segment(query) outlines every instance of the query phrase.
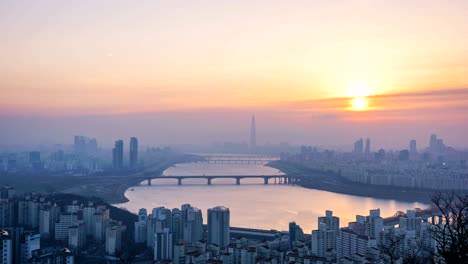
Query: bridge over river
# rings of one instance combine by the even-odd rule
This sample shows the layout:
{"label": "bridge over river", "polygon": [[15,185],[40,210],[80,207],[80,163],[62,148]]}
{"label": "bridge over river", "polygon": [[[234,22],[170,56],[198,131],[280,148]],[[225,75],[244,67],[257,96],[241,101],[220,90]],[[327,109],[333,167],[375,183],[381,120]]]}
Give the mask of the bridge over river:
{"label": "bridge over river", "polygon": [[[431,208],[424,209],[416,208],[414,209],[416,218],[417,217],[421,217],[423,221],[432,223],[433,224],[437,223],[441,223],[443,219],[442,217],[443,217],[442,213],[438,209],[434,207],[429,207]],[[408,215],[404,212],[400,211],[394,214],[395,215],[383,219],[384,225],[387,226],[393,226],[399,224],[399,221],[400,217],[404,217]]]}
{"label": "bridge over river", "polygon": [[291,175],[281,174],[279,175],[206,175],[184,176],[177,176],[173,175],[167,176],[159,176],[151,178],[142,178],[142,181],[147,181],[147,185],[151,185],[155,182],[159,180],[166,179],[173,179],[177,180],[178,185],[182,185],[184,179],[206,179],[208,185],[211,185],[213,180],[218,179],[234,179],[236,184],[240,185],[242,179],[264,179],[264,184],[268,184],[272,183],[277,184],[294,184],[299,182],[301,178]]}
{"label": "bridge over river", "polygon": [[198,156],[202,158],[194,163],[203,163],[226,164],[265,164],[274,161],[279,160],[279,157],[272,156],[250,155],[231,155],[211,154],[203,154]]}

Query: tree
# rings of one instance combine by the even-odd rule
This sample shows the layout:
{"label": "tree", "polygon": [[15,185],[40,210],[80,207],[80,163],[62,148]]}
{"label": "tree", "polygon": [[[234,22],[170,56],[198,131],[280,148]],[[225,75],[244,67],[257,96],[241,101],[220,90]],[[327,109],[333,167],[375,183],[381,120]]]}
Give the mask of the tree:
{"label": "tree", "polygon": [[437,250],[437,261],[441,263],[452,264],[459,264],[468,263],[468,195],[451,192],[449,193],[438,193],[433,196],[432,201],[441,215],[441,221],[433,226],[433,235],[436,242]]}
{"label": "tree", "polygon": [[406,252],[403,258],[403,263],[408,264],[420,264],[431,263],[433,258],[433,252],[425,248],[421,240],[415,239],[416,240],[411,240]]}
{"label": "tree", "polygon": [[379,247],[384,263],[393,264],[397,263],[400,258],[400,251],[401,243],[404,243],[405,236],[403,235],[397,235],[394,230],[389,230],[389,232],[383,233],[382,241]]}

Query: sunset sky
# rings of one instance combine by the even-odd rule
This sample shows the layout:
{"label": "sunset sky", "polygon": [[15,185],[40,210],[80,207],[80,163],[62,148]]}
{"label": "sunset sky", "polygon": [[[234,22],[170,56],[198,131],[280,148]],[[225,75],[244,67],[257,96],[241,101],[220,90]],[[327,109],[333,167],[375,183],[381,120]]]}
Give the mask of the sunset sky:
{"label": "sunset sky", "polygon": [[[43,142],[54,136],[66,141],[70,134],[82,133],[104,135],[104,131],[115,131],[114,123],[98,122],[109,126],[98,128],[92,127],[89,120],[122,120],[116,123],[135,122],[133,130],[126,128],[124,134],[137,134],[152,143],[195,142],[209,142],[213,140],[246,140],[249,116],[255,112],[259,117],[259,134],[264,136],[260,142],[285,140],[294,143],[327,144],[336,143],[335,135],[343,144],[358,136],[380,137],[381,146],[396,144],[403,147],[412,137],[427,141],[430,133],[435,132],[446,138],[449,143],[468,147],[468,0],[439,1],[415,0],[411,1],[339,0],[313,1],[123,1],[116,0],[44,1],[2,0],[0,6],[0,121],[11,125],[7,127],[2,126],[0,143]],[[82,126],[53,132],[38,128],[74,120]],[[153,132],[169,122],[177,132]],[[197,136],[183,134],[195,123],[205,127],[191,131]],[[226,123],[226,131],[209,128],[214,123]],[[390,139],[382,137],[382,131],[393,131]],[[352,100],[356,97],[365,97],[356,105]],[[151,124],[145,119],[148,115],[155,116]],[[37,127],[35,132],[19,130]],[[231,123],[225,118],[232,114]],[[109,144],[114,138],[103,140]]]}

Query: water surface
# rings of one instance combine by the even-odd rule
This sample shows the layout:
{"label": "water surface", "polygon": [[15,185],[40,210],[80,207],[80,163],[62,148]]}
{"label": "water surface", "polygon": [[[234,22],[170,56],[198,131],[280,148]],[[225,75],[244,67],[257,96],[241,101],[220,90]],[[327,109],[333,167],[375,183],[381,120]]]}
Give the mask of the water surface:
{"label": "water surface", "polygon": [[[399,211],[415,208],[426,208],[426,204],[404,202],[355,196],[303,188],[298,186],[274,184],[264,185],[262,179],[241,179],[241,185],[235,185],[235,179],[212,179],[212,185],[207,185],[205,179],[184,179],[181,186],[177,186],[177,180],[171,179],[153,180],[153,186],[147,186],[146,181],[126,191],[125,195],[130,201],[126,203],[117,205],[136,213],[139,208],[146,208],[150,210],[155,207],[162,206],[170,208],[178,207],[182,204],[189,203],[203,210],[205,223],[206,221],[206,209],[219,205],[229,207],[231,211],[231,226],[283,230],[287,230],[289,221],[295,221],[308,233],[317,227],[317,217],[324,215],[325,210],[333,210],[334,214],[340,217],[340,226],[346,226],[348,222],[355,221],[355,214],[366,215],[370,209],[380,208],[382,216],[390,216]],[[266,175],[283,174],[275,169],[261,165],[247,164],[223,164],[187,163],[177,165],[165,171],[164,175],[257,175]]]}

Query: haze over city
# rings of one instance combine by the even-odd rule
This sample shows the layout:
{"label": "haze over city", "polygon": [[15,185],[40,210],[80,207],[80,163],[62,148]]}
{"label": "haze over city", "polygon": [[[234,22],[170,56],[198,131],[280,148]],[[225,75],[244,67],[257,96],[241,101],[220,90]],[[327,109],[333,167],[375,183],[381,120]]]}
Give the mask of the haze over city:
{"label": "haze over city", "polygon": [[194,0],[188,1],[132,0],[0,0],[0,206],[0,264],[318,264],[468,264],[468,0],[431,1],[307,0]]}

